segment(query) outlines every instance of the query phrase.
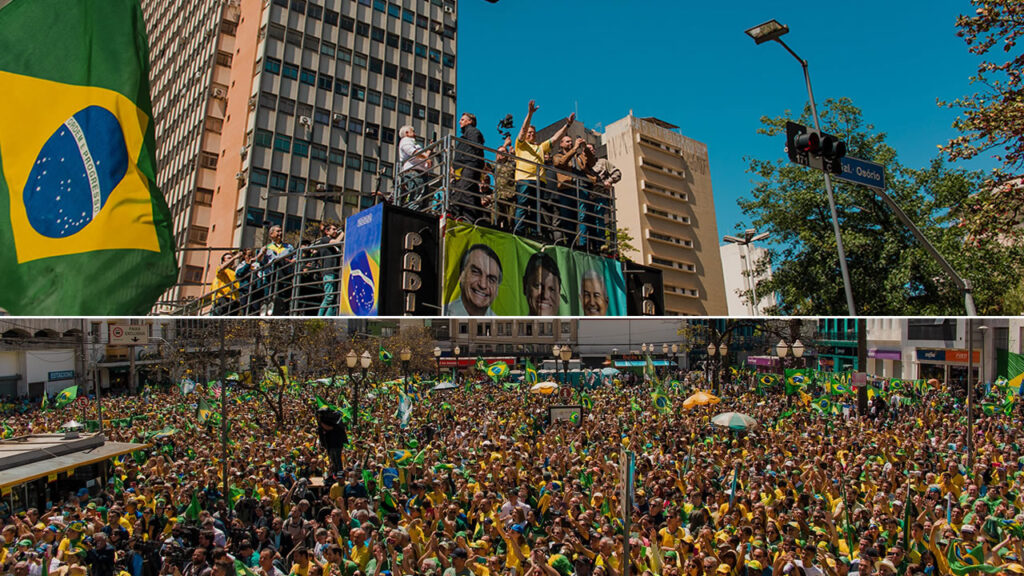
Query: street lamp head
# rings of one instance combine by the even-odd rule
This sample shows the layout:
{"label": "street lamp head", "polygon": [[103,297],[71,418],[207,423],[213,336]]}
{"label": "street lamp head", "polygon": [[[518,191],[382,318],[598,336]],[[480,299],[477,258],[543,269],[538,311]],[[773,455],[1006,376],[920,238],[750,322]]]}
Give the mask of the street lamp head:
{"label": "street lamp head", "polygon": [[720,356],[726,356],[728,352],[728,348],[726,344],[724,343],[723,343],[719,345],[718,351]]}
{"label": "street lamp head", "polygon": [[750,242],[758,242],[766,239],[770,236],[770,232],[762,232],[764,233],[757,234],[751,237]]}
{"label": "street lamp head", "polygon": [[345,357],[346,364],[348,368],[355,368],[357,361],[357,357],[356,353],[351,349]]}
{"label": "street lamp head", "polygon": [[371,357],[368,351],[364,351],[360,358],[360,364],[363,369],[368,369],[372,363]]}
{"label": "street lamp head", "polygon": [[442,351],[439,346],[433,349],[433,354],[435,358],[440,358],[442,353]]}
{"label": "street lamp head", "polygon": [[776,40],[790,31],[788,26],[781,24],[777,21],[773,19],[764,23],[760,24],[745,31],[745,33],[749,36],[759,45],[765,42]]}
{"label": "street lamp head", "polygon": [[560,351],[561,347],[559,345],[555,344],[552,348],[552,354],[556,359],[560,358]]}
{"label": "street lamp head", "polygon": [[641,348],[643,353],[646,353],[648,350],[648,345],[647,343],[643,343]]}
{"label": "street lamp head", "polygon": [[787,356],[788,352],[788,345],[784,340],[780,340],[776,346],[776,354],[779,358],[783,358]]}
{"label": "street lamp head", "polygon": [[453,352],[456,357],[460,356],[461,352],[461,350],[459,346],[455,346]]}
{"label": "street lamp head", "polygon": [[561,347],[560,356],[563,362],[568,362],[571,358],[572,352],[571,348],[567,345]]}
{"label": "street lamp head", "polygon": [[669,346],[667,343],[663,343],[661,348],[664,355],[667,355],[669,351]]}
{"label": "street lamp head", "polygon": [[407,346],[400,351],[400,359],[404,362],[408,362],[411,358],[411,351]]}
{"label": "street lamp head", "polygon": [[717,351],[716,347],[713,343],[709,343],[707,347],[707,354],[712,357],[716,355]]}
{"label": "street lamp head", "polygon": [[803,354],[805,349],[804,345],[798,338],[794,343],[792,347],[793,354],[796,358],[800,358]]}
{"label": "street lamp head", "polygon": [[674,343],[671,346],[671,351],[673,355],[677,354],[679,350],[679,348],[678,344]]}

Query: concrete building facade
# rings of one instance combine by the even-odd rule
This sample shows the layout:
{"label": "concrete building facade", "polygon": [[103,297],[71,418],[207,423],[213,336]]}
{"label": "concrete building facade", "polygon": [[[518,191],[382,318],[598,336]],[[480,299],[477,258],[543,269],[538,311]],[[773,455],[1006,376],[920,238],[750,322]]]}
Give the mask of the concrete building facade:
{"label": "concrete building facade", "polygon": [[166,297],[171,300],[202,295],[213,277],[221,255],[227,248],[260,246],[270,225],[280,225],[294,235],[324,220],[343,222],[345,217],[371,204],[373,191],[395,170],[398,127],[409,123],[427,141],[456,128],[456,0],[201,0],[142,0],[151,49],[153,98],[158,152],[158,182],[171,208],[182,273],[179,284]]}
{"label": "concrete building facade", "polygon": [[720,246],[720,251],[728,311],[729,316],[762,316],[766,310],[776,305],[776,299],[774,294],[769,294],[754,302],[747,301],[742,295],[751,291],[757,282],[771,279],[771,271],[770,266],[764,274],[753,276],[747,275],[755,270],[757,262],[767,254],[767,250],[763,248],[754,246],[742,246],[732,243],[728,243]]}
{"label": "concrete building facade", "polygon": [[728,313],[707,149],[706,145],[679,134],[676,126],[655,118],[640,118],[630,115],[606,127],[603,138],[608,158],[622,173],[622,179],[615,187],[616,222],[618,227],[627,229],[633,238],[636,251],[628,255],[643,264],[663,271],[666,315],[724,315]]}

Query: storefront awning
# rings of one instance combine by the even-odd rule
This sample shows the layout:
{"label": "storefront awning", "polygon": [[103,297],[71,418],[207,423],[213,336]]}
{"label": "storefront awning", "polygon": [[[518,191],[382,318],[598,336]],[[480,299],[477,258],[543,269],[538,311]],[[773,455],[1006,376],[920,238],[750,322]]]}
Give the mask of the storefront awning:
{"label": "storefront awning", "polygon": [[23,484],[27,482],[69,470],[103,461],[123,454],[127,454],[146,447],[146,444],[114,442],[107,442],[102,445],[91,449],[58,456],[0,471],[0,489],[5,489]]}

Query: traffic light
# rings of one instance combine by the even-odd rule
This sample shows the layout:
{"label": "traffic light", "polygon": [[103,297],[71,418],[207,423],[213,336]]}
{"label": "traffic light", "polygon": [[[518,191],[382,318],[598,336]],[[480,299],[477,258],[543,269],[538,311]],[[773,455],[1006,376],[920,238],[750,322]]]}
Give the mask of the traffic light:
{"label": "traffic light", "polygon": [[846,154],[846,144],[833,135],[817,131],[802,125],[787,121],[787,138],[786,151],[789,158],[792,162],[838,175],[843,173],[841,160]]}
{"label": "traffic light", "polygon": [[822,159],[822,169],[827,172],[841,176],[843,172],[841,159],[846,155],[846,144],[833,135],[822,133],[820,139],[820,147],[819,154]]}

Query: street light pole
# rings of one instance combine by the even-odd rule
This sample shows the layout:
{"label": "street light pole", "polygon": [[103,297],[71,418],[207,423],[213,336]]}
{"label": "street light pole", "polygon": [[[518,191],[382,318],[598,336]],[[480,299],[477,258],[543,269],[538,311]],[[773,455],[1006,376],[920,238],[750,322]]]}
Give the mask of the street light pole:
{"label": "street light pole", "polygon": [[439,383],[440,379],[440,360],[442,352],[439,346],[436,346],[433,350],[433,354],[435,359],[436,365],[436,373],[435,378]]}
{"label": "street light pole", "polygon": [[[803,72],[816,131],[821,132],[819,116],[817,111],[809,74],[808,62],[795,53],[781,38],[790,29],[773,20],[746,31],[753,38],[757,44],[772,40],[776,41],[781,45],[801,64]],[[825,185],[835,237],[837,244],[837,249],[849,316],[856,316],[856,310],[838,220],[837,212],[830,175],[827,171],[823,171]]]}
{"label": "street light pole", "polygon": [[742,238],[729,235],[723,237],[724,241],[735,244],[742,249],[744,284],[744,289],[749,291],[750,296],[747,302],[748,316],[754,316],[759,314],[758,305],[758,300],[755,293],[756,283],[752,276],[753,272],[750,263],[750,244],[757,241],[763,240],[769,237],[770,233],[766,232],[758,234],[755,229],[751,228],[745,230]]}
{"label": "street light pole", "polygon": [[975,453],[975,447],[973,430],[974,412],[974,379],[972,374],[973,370],[973,339],[974,323],[972,319],[966,319],[967,335],[968,368],[967,375],[967,440],[968,462],[968,473],[972,474],[974,469]]}

